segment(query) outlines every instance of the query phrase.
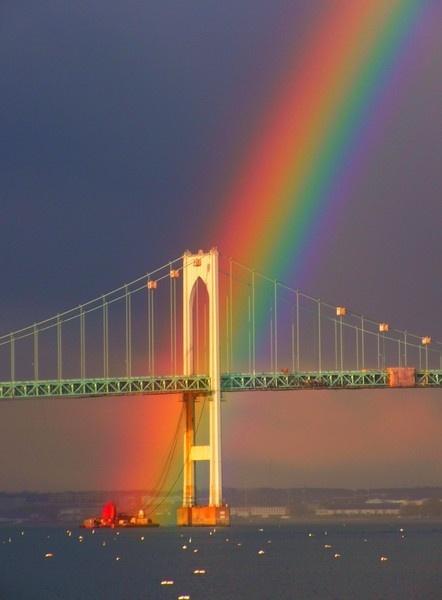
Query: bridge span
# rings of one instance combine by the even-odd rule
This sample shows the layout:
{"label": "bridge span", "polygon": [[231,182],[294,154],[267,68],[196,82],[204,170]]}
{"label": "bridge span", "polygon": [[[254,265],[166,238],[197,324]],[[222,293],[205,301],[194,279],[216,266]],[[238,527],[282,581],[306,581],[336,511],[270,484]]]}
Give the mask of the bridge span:
{"label": "bridge span", "polygon": [[[0,336],[0,401],[39,398],[86,398],[116,396],[181,394],[183,402],[184,435],[182,464],[183,500],[176,519],[180,525],[228,525],[230,509],[224,504],[222,491],[221,400],[226,393],[237,392],[402,389],[442,389],[442,344],[427,335],[416,335],[354,312],[342,305],[337,306],[312,297],[230,259],[222,266],[217,249],[190,252],[135,280],[99,297],[19,330]],[[207,506],[197,505],[195,464],[199,461],[209,461],[209,501]],[[208,432],[198,431],[201,419],[195,420],[196,402],[202,396],[207,399]],[[207,444],[197,443],[199,438],[209,439]]]}
{"label": "bridge span", "polygon": [[[212,394],[212,387],[209,375],[194,375],[188,376],[174,375],[164,376],[77,379],[12,382],[0,382],[0,400],[41,398],[125,396],[192,393],[199,394]],[[442,388],[442,370],[415,371],[412,382],[397,386],[391,380],[391,373],[388,369],[380,371],[344,371],[277,373],[229,373],[221,374],[221,393],[233,392],[331,390],[351,390],[397,388]]]}

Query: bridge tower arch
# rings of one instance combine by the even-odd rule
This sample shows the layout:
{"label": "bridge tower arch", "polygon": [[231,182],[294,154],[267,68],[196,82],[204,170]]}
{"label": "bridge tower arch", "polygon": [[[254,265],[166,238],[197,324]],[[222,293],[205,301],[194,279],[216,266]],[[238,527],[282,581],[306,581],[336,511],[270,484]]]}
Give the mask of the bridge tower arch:
{"label": "bridge tower arch", "polygon": [[[222,495],[221,430],[221,395],[220,366],[218,268],[218,250],[212,249],[208,252],[199,251],[196,255],[188,251],[183,254],[183,367],[184,375],[194,375],[195,342],[193,332],[193,312],[196,287],[201,280],[207,290],[208,300],[208,367],[211,386],[209,401],[209,445],[195,445],[195,402],[198,394],[185,393],[184,398],[186,415],[184,436],[183,465],[183,498],[182,505],[178,510],[177,520],[179,525],[229,525],[229,509],[223,504]],[[196,497],[195,463],[202,460],[209,461],[209,506],[197,506]]]}

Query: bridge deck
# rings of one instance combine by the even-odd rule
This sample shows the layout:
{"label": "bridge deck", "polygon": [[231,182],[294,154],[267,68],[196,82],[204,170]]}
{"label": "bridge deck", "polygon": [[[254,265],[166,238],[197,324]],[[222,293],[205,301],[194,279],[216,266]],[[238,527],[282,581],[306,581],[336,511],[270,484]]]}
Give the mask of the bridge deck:
{"label": "bridge deck", "polygon": [[[209,393],[211,388],[209,376],[204,375],[192,376],[164,376],[105,378],[37,381],[0,382],[0,400],[19,398],[23,399],[49,397],[92,397],[143,394],[168,394],[190,392]],[[223,392],[256,391],[310,390],[325,389],[370,389],[389,388],[387,371],[329,371],[325,372],[267,373],[230,373],[221,375],[221,387]],[[415,388],[442,388],[442,370],[416,371]]]}
{"label": "bridge deck", "polygon": [[[332,389],[357,389],[390,388],[388,372],[383,370],[379,371],[338,371],[278,373],[236,374],[221,375],[222,391],[240,391],[293,390]],[[416,371],[415,385],[409,387],[442,387],[442,370],[434,371]]]}

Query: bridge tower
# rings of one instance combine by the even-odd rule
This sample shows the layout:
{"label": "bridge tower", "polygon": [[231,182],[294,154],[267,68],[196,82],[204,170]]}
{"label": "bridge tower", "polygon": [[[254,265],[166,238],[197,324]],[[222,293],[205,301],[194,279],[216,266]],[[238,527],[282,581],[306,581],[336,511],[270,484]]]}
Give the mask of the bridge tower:
{"label": "bridge tower", "polygon": [[[183,502],[177,513],[177,525],[190,526],[199,526],[230,525],[229,508],[222,503],[221,433],[221,404],[219,323],[218,268],[218,253],[215,248],[206,253],[200,250],[196,255],[186,251],[183,257],[183,367],[184,375],[194,375],[194,365],[193,312],[196,288],[200,280],[205,285],[208,296],[208,357],[211,388],[209,400],[209,445],[195,445],[195,403],[199,394],[185,393],[184,397],[186,416],[184,437],[183,468]],[[195,473],[196,461],[209,461],[209,504],[205,506],[197,505]]]}

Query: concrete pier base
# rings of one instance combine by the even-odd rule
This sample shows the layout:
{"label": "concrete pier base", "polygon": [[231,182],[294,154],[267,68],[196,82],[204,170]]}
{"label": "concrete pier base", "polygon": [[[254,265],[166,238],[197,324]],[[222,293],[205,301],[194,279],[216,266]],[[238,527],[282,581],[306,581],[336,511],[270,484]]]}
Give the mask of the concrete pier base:
{"label": "concrete pier base", "polygon": [[214,506],[203,506],[183,507],[177,508],[177,526],[230,526],[230,507],[223,505],[218,507]]}

